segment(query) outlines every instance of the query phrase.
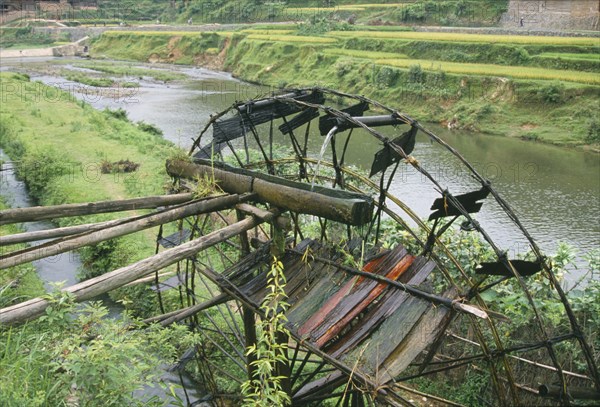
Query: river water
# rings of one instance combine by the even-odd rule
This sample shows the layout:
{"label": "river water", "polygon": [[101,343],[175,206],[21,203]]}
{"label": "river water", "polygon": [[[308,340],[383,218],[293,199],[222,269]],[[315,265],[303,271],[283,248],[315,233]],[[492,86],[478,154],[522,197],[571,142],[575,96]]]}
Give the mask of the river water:
{"label": "river water", "polygon": [[[554,254],[560,241],[578,248],[577,269],[568,279],[573,281],[582,273],[585,265],[583,254],[600,247],[600,155],[518,140],[513,138],[481,135],[466,132],[452,131],[433,125],[428,127],[463,154],[511,205],[524,225],[547,254]],[[244,100],[266,93],[268,89],[241,82],[227,74],[199,68],[139,63],[142,67],[183,72],[190,80],[168,83],[137,79],[141,87],[133,92],[115,97],[101,97],[74,91],[74,96],[87,101],[97,108],[124,108],[133,121],[142,120],[155,125],[163,130],[165,138],[184,148],[189,146],[212,113],[223,110],[234,102]],[[468,192],[479,187],[464,175],[448,154],[438,144],[433,144],[424,136],[419,136],[413,155],[443,185],[448,185],[453,193]],[[427,217],[432,201],[439,196],[422,176],[405,166],[391,190],[422,217]],[[509,251],[510,258],[529,249],[524,238],[514,238],[514,228],[507,219],[500,216],[502,210],[488,198],[477,218],[502,249]],[[26,71],[35,79],[66,89],[74,85],[59,77],[46,74],[51,60],[3,60],[1,70]],[[368,169],[374,153],[382,147],[371,138],[358,136],[360,140],[348,153],[346,162]],[[311,150],[319,152],[322,141],[318,139]]]}

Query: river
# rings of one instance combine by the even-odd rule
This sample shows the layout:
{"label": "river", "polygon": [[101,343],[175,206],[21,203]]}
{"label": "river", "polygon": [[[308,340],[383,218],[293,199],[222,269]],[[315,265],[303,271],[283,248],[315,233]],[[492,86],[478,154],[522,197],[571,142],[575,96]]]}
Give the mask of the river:
{"label": "river", "polygon": [[[452,131],[433,125],[428,127],[463,154],[483,176],[491,180],[497,191],[510,203],[524,225],[545,252],[550,255],[556,252],[558,242],[564,242],[578,249],[577,267],[567,279],[574,282],[585,270],[584,253],[600,248],[600,155],[503,137],[482,135],[458,131]],[[145,68],[162,69],[184,73],[190,79],[167,84],[150,80],[141,80],[139,89],[122,97],[101,97],[73,92],[76,97],[87,101],[97,108],[124,108],[131,120],[152,123],[163,130],[165,138],[184,148],[189,146],[212,113],[222,110],[236,101],[243,100],[265,93],[267,89],[242,82],[225,73],[211,71],[202,68],[139,63]],[[413,155],[444,185],[450,185],[453,193],[465,192],[478,188],[459,169],[444,150],[421,135],[418,139]],[[422,217],[427,217],[432,201],[439,196],[419,174],[408,169],[399,175],[391,189]],[[511,258],[528,250],[526,240],[514,238],[514,226],[499,216],[501,209],[488,199],[477,218],[501,248],[508,250]],[[2,70],[26,71],[35,80],[69,89],[73,84],[57,76],[44,74],[52,60],[2,60]],[[348,154],[347,162],[365,168],[369,167],[374,153],[381,147],[372,138],[364,137]],[[321,146],[316,144],[312,149],[317,151]],[[69,66],[61,59],[61,66]]]}

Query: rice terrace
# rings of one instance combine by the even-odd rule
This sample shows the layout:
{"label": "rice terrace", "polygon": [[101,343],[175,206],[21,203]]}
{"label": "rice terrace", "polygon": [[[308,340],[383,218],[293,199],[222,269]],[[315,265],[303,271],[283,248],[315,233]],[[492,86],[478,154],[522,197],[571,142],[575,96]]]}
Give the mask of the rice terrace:
{"label": "rice terrace", "polygon": [[600,171],[600,4],[595,0],[407,0],[403,1],[121,0],[0,0],[0,375],[0,406],[592,406],[600,403]]}

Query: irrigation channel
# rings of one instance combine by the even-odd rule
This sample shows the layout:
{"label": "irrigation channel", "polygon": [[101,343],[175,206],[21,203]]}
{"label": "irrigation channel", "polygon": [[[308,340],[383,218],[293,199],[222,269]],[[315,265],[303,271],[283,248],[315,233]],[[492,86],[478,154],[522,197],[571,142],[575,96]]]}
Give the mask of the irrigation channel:
{"label": "irrigation channel", "polygon": [[[584,271],[586,264],[583,254],[600,246],[600,220],[597,216],[600,205],[600,158],[597,154],[571,150],[505,137],[495,137],[460,131],[449,131],[442,127],[427,125],[433,131],[463,154],[483,176],[488,178],[513,207],[526,227],[547,254],[555,253],[558,242],[564,242],[578,249],[577,267],[566,278],[567,283],[576,281]],[[109,92],[72,82],[56,75],[56,63],[63,69],[84,70],[71,65],[77,60],[53,59],[4,59],[1,69],[28,73],[32,78],[71,92],[74,97],[85,100],[97,108],[125,109],[132,121],[144,121],[161,128],[165,138],[184,148],[188,148],[211,114],[222,110],[236,101],[243,101],[268,92],[268,88],[244,83],[225,73],[193,67],[152,64],[133,64],[145,68],[159,69],[186,75],[188,80],[165,83],[144,77],[118,78],[119,81],[137,81],[140,88],[118,90]],[[441,148],[429,142],[424,135],[418,135],[415,158],[433,168],[432,174],[438,179],[454,186],[457,193],[470,190],[457,168],[441,152]],[[407,166],[390,190],[423,217],[429,215],[429,205],[437,197],[420,174]],[[511,240],[512,226],[496,217],[498,208],[484,206],[477,219],[513,257],[528,250],[527,242]],[[365,136],[359,147],[348,151],[346,162],[368,170],[374,153],[381,147]],[[409,106],[394,106],[399,109],[411,114]],[[312,146],[311,151],[320,151],[320,146]],[[117,61],[108,61],[117,65],[125,63]]]}

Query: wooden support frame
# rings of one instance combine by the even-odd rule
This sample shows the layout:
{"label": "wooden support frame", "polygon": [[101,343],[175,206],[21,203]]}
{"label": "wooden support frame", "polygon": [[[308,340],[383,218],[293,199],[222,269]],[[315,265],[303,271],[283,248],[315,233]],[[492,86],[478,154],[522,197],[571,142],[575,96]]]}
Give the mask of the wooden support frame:
{"label": "wooden support frame", "polygon": [[[262,223],[260,219],[250,217],[219,230],[198,238],[174,248],[165,251],[132,264],[63,289],[63,291],[73,294],[76,302],[85,301],[134,281],[142,277],[192,256],[199,252],[233,237]],[[35,298],[28,301],[8,307],[0,309],[0,325],[7,325],[20,323],[37,317],[44,313],[47,307],[52,304],[46,299],[42,298]],[[280,213],[273,209],[271,217],[275,217]]]}
{"label": "wooden support frame", "polygon": [[181,204],[193,200],[195,196],[191,193],[178,194],[158,196],[151,196],[121,200],[59,205],[53,206],[44,206],[10,209],[0,211],[0,225],[23,222],[37,221],[57,218],[125,211],[143,209],[152,209],[163,206],[167,206]]}
{"label": "wooden support frame", "polygon": [[138,219],[134,219],[125,223],[65,239],[61,239],[0,256],[0,269],[11,267],[74,250],[90,245],[153,227],[190,216],[232,207],[238,203],[249,198],[248,194],[244,196],[236,195],[228,195],[197,201],[173,208],[164,210],[158,213],[142,216]]}

